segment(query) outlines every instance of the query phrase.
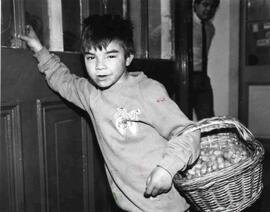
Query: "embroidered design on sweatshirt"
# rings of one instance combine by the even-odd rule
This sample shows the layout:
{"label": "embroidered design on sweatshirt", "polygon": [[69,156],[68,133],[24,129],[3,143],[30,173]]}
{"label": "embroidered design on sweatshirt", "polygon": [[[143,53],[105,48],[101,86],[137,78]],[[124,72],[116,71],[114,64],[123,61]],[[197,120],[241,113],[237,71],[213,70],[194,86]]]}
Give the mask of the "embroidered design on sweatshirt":
{"label": "embroidered design on sweatshirt", "polygon": [[140,109],[132,110],[129,113],[125,108],[119,107],[121,108],[117,108],[117,113],[115,114],[115,118],[116,122],[115,123],[118,130],[122,135],[126,135],[128,131],[133,135],[136,135],[138,128],[138,123],[135,121],[138,121],[138,115],[142,113],[141,112]]}

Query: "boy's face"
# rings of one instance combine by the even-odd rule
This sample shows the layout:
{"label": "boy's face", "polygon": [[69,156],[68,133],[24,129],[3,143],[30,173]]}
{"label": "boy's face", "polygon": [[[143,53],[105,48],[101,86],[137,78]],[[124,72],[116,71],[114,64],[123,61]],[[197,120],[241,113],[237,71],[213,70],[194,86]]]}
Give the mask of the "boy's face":
{"label": "boy's face", "polygon": [[126,58],[124,49],[121,44],[117,41],[112,40],[107,47],[101,50],[97,48],[97,49],[92,48],[87,52],[85,53],[84,58],[85,63],[88,74],[98,87],[105,89],[110,87],[115,84],[123,82],[127,78],[126,66],[130,65],[133,58],[133,54]]}
{"label": "boy's face", "polygon": [[216,8],[215,1],[216,0],[202,0],[199,4],[195,4],[195,6],[194,8],[197,15],[201,20],[205,21],[209,20],[213,18],[216,12],[217,6]]}

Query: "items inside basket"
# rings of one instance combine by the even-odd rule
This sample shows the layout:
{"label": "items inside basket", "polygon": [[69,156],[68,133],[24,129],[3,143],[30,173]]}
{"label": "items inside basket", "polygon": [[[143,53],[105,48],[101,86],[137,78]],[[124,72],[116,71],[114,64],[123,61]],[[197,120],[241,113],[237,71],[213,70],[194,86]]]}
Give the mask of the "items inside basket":
{"label": "items inside basket", "polygon": [[197,161],[182,174],[183,178],[192,179],[207,175],[208,174],[214,174],[214,172],[218,171],[236,164],[240,163],[244,161],[251,156],[253,151],[253,147],[243,140],[235,128],[228,128],[224,129],[215,129],[208,132],[202,132],[201,139],[201,150],[200,155]]}

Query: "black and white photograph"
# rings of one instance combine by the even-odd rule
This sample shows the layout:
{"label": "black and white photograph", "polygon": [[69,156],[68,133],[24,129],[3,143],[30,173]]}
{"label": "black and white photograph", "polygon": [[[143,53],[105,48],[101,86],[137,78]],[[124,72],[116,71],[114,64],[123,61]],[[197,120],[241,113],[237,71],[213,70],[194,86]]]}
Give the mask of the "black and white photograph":
{"label": "black and white photograph", "polygon": [[0,212],[270,212],[270,15],[270,0],[1,0],[1,26],[0,115]]}

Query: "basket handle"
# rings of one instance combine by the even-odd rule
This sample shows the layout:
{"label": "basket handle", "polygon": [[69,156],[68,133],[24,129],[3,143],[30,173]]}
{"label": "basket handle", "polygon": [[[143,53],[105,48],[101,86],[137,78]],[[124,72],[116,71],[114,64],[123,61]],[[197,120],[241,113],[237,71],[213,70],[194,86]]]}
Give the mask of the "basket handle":
{"label": "basket handle", "polygon": [[184,134],[206,127],[213,125],[219,124],[221,123],[234,125],[234,126],[238,131],[244,140],[248,140],[250,141],[254,140],[254,136],[251,132],[250,130],[249,130],[241,123],[234,118],[226,116],[216,116],[218,117],[207,118],[202,120],[198,122],[197,123],[193,128],[189,128],[182,133]]}
{"label": "basket handle", "polygon": [[235,119],[232,118],[230,119],[225,120],[225,123],[231,124],[235,126],[239,133],[245,141],[246,140],[250,140],[250,141],[254,140],[254,136],[249,129],[248,129],[241,123]]}

